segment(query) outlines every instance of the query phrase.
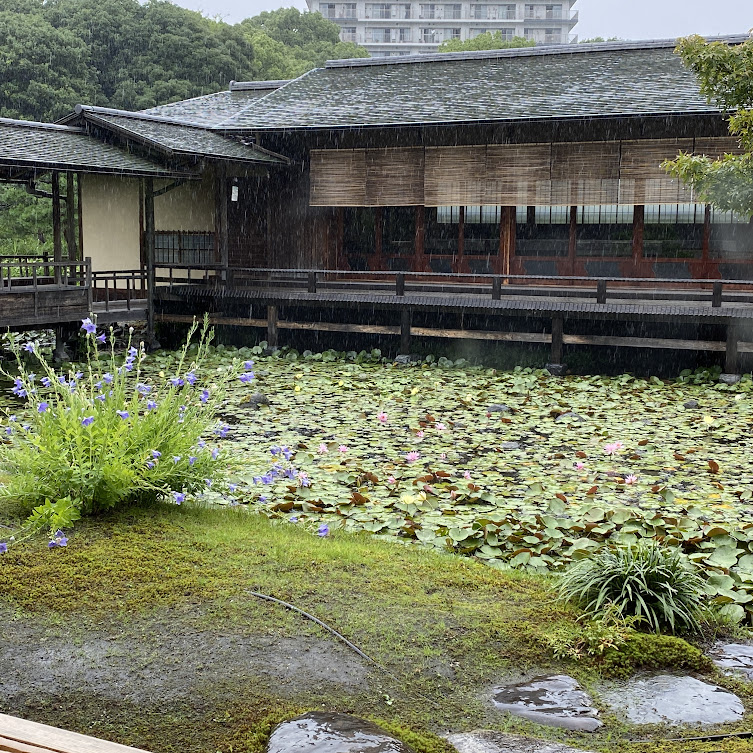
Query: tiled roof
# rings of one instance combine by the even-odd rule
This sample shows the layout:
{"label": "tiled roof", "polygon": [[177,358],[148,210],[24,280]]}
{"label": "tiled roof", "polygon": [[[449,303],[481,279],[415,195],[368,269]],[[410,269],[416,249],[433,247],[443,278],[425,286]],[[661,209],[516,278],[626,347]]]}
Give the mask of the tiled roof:
{"label": "tiled roof", "polygon": [[[675,39],[653,42],[564,45],[479,52],[333,61],[298,78],[214,127],[225,129],[278,130],[495,121],[673,113],[715,112],[700,93],[696,78],[674,53]],[[730,43],[743,42],[747,36],[723,38]]]}
{"label": "tiled roof", "polygon": [[287,81],[260,81],[256,82],[231,82],[229,90],[150,108],[142,111],[143,114],[161,116],[184,124],[205,127],[210,127],[242,111],[254,101],[276,90]]}
{"label": "tiled roof", "polygon": [[67,170],[98,173],[112,173],[134,175],[176,175],[176,171],[170,170],[116,146],[104,143],[86,134],[82,129],[63,126],[0,118],[0,165],[35,168]]}
{"label": "tiled roof", "polygon": [[76,109],[86,120],[122,135],[169,156],[196,156],[247,162],[271,164],[279,164],[286,161],[266,151],[217,134],[200,127],[190,126],[174,123],[162,117],[79,105]]}

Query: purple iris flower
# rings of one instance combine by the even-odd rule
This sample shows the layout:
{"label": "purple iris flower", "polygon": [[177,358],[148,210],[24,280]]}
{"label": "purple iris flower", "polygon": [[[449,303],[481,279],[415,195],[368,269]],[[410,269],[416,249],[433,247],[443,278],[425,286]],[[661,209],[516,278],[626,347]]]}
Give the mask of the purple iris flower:
{"label": "purple iris flower", "polygon": [[94,421],[95,417],[93,416],[94,415],[85,417],[81,420],[81,424],[83,427],[87,427],[91,425]]}
{"label": "purple iris flower", "polygon": [[230,428],[227,424],[223,424],[219,426],[214,430],[215,435],[221,438],[225,438],[227,435]]}
{"label": "purple iris flower", "polygon": [[147,461],[147,463],[146,464],[149,469],[153,469],[155,465],[156,464],[152,461]]}
{"label": "purple iris flower", "polygon": [[138,351],[135,347],[131,346],[128,350],[127,353],[130,358],[134,358],[138,355]]}
{"label": "purple iris flower", "polygon": [[189,372],[185,375],[185,380],[188,384],[192,386],[196,383],[197,379],[197,377],[193,371]]}
{"label": "purple iris flower", "polygon": [[246,372],[241,374],[238,378],[241,382],[245,384],[249,383],[254,380],[253,379],[254,377],[252,373]]}
{"label": "purple iris flower", "polygon": [[96,325],[92,322],[91,318],[87,317],[87,318],[83,319],[81,329],[85,331],[88,334],[96,334]]}
{"label": "purple iris flower", "polygon": [[209,399],[210,394],[208,390],[206,389],[205,389],[201,391],[200,400],[202,404],[206,404]]}
{"label": "purple iris flower", "polygon": [[283,447],[282,449],[282,453],[286,460],[290,460],[293,454],[293,452],[287,447]]}
{"label": "purple iris flower", "polygon": [[62,375],[58,377],[58,381],[61,385],[65,385],[67,383],[66,381],[66,377],[63,375]]}
{"label": "purple iris flower", "polygon": [[182,386],[186,383],[185,382],[182,378],[176,377],[170,379],[171,384],[175,387],[177,388]]}
{"label": "purple iris flower", "polygon": [[199,440],[197,444],[198,449],[202,449],[206,447],[206,442],[203,440]]}
{"label": "purple iris flower", "polygon": [[272,446],[274,447],[270,448],[270,453],[274,456],[280,454],[281,450],[282,449],[278,446]]}
{"label": "purple iris flower", "polygon": [[211,452],[211,456],[213,460],[218,458],[219,452],[219,448],[215,448],[217,447],[213,448]]}
{"label": "purple iris flower", "polygon": [[237,485],[235,484],[230,484],[229,483],[228,488],[231,493],[236,491],[237,487]]}
{"label": "purple iris flower", "polygon": [[212,486],[212,480],[207,478],[206,480],[205,478],[205,483],[208,488]]}
{"label": "purple iris flower", "polygon": [[317,531],[317,535],[321,537],[325,537],[329,535],[329,529],[328,525],[324,524],[320,525]]}
{"label": "purple iris flower", "polygon": [[150,393],[152,389],[152,387],[148,385],[142,383],[138,383],[140,384],[137,384],[137,389],[138,393],[142,395],[146,395]]}
{"label": "purple iris flower", "polygon": [[13,430],[12,427],[8,426],[10,427],[6,427],[5,431],[6,435],[10,436],[11,435],[13,434]]}
{"label": "purple iris flower", "polygon": [[192,466],[193,466],[197,458],[194,456],[189,456],[189,465]]}
{"label": "purple iris flower", "polygon": [[173,456],[173,460],[174,464],[176,464],[181,460],[181,456]]}
{"label": "purple iris flower", "polygon": [[153,410],[157,408],[157,402],[153,400],[148,400],[146,404],[146,409],[149,410]]}
{"label": "purple iris flower", "polygon": [[47,411],[50,405],[46,402],[41,402],[38,407],[38,413],[43,413]]}
{"label": "purple iris flower", "polygon": [[293,523],[297,523],[298,521],[298,517],[296,516],[292,516],[289,518],[289,522]]}
{"label": "purple iris flower", "polygon": [[26,352],[33,353],[35,352],[35,347],[33,342],[29,342],[25,344],[24,344],[23,348]]}
{"label": "purple iris flower", "polygon": [[50,378],[46,376],[41,379],[41,381],[42,385],[47,388],[51,387],[52,382]]}
{"label": "purple iris flower", "polygon": [[6,553],[8,549],[7,543],[1,542],[0,543],[0,553]]}
{"label": "purple iris flower", "polygon": [[173,491],[174,501],[175,499],[176,504],[180,505],[181,503],[185,501],[185,495],[186,494]]}
{"label": "purple iris flower", "polygon": [[102,381],[106,384],[111,384],[114,378],[110,373],[105,373],[102,378]]}
{"label": "purple iris flower", "polygon": [[119,417],[124,420],[129,418],[129,412],[127,411],[123,411],[119,410],[115,412],[119,415]]}
{"label": "purple iris flower", "polygon": [[99,343],[103,343],[102,344],[106,342],[106,337],[104,333],[101,333],[96,339]]}
{"label": "purple iris flower", "polygon": [[84,375],[83,372],[79,372],[81,371],[77,372],[73,375],[73,379],[77,381],[81,379]]}
{"label": "purple iris flower", "polygon": [[252,371],[254,367],[254,362],[250,360],[248,360],[244,362],[244,369],[247,371]]}
{"label": "purple iris flower", "polygon": [[94,397],[96,398],[94,399],[104,402],[106,398],[106,395],[105,394],[101,394]]}
{"label": "purple iris flower", "polygon": [[156,450],[152,450],[151,455],[152,453],[152,457],[156,459],[160,458],[162,454],[160,451]]}

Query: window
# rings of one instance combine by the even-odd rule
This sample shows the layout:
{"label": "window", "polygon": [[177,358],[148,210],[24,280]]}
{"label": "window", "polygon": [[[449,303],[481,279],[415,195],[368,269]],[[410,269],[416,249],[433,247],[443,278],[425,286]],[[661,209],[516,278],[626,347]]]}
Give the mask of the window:
{"label": "window", "polygon": [[375,210],[371,208],[349,207],[344,209],[343,251],[352,270],[365,270],[368,266],[368,256],[375,253],[376,231]]}
{"label": "window", "polygon": [[371,36],[370,41],[374,43],[387,43],[391,42],[392,29],[388,28],[374,28],[367,32],[367,41],[369,32]]}
{"label": "window", "polygon": [[399,5],[399,18],[404,19],[409,19],[412,17],[411,12],[411,5],[409,4]]}
{"label": "window", "polygon": [[320,13],[326,18],[336,18],[336,7],[334,3],[320,3],[319,6]]}
{"label": "window", "polygon": [[500,13],[499,17],[503,19],[512,20],[516,18],[516,5],[504,5],[500,7]]}
{"label": "window", "polygon": [[644,241],[643,256],[649,258],[662,258],[683,259],[700,258],[702,253],[705,216],[705,209],[704,205],[688,204],[664,204],[660,205],[645,205],[644,210]]}
{"label": "window", "polygon": [[[438,255],[453,256],[457,254],[459,233],[459,206],[451,207],[425,208],[424,253],[431,255]],[[442,270],[438,267],[432,271],[451,271],[451,269]]]}
{"label": "window", "polygon": [[[416,225],[416,213],[414,207],[383,207],[382,212],[382,249],[384,254],[388,256],[396,256],[411,257],[415,251]],[[390,260],[390,268],[398,270],[411,270],[411,259],[396,260]]]}
{"label": "window", "polygon": [[560,29],[544,29],[544,43],[558,44],[562,42],[562,34]]}
{"label": "window", "polygon": [[450,28],[444,30],[444,40],[461,39],[461,28]]}
{"label": "window", "polygon": [[354,3],[345,3],[342,7],[342,15],[339,17],[346,18],[351,18],[355,19],[357,17],[356,4]]}
{"label": "window", "polygon": [[495,256],[499,255],[500,234],[501,206],[485,205],[483,206],[466,206],[464,212],[464,254],[470,256]]}
{"label": "window", "polygon": [[461,4],[446,4],[444,7],[444,19],[461,19]]}
{"label": "window", "polygon": [[537,6],[530,4],[525,4],[525,19],[533,19],[537,17],[536,14]]}
{"label": "window", "polygon": [[433,4],[420,4],[420,18],[427,19],[436,19],[436,6]]}
{"label": "window", "polygon": [[366,4],[366,18],[381,19],[388,19],[392,17],[391,4]]}
{"label": "window", "polygon": [[[590,205],[577,207],[576,220],[576,256],[596,259],[630,257],[632,253],[634,207],[630,205]],[[619,271],[606,266],[600,274],[609,276]],[[590,270],[587,262],[586,267],[590,274],[599,274],[597,266]]]}
{"label": "window", "polygon": [[398,30],[399,36],[399,42],[411,42],[412,38],[411,29],[409,28],[401,28]]}
{"label": "window", "polygon": [[545,18],[550,19],[562,19],[562,4],[558,5],[545,5]]}
{"label": "window", "polygon": [[182,232],[155,232],[155,263],[166,264],[205,265],[213,262],[214,240],[214,233]]}
{"label": "window", "polygon": [[356,42],[356,27],[343,27],[341,31],[340,37],[343,42]]}
{"label": "window", "polygon": [[746,279],[750,276],[749,267],[736,266],[725,262],[740,262],[745,261],[749,266],[753,253],[753,224],[749,223],[749,218],[738,215],[732,212],[724,212],[711,208],[710,221],[709,255],[713,258],[720,260],[720,272],[723,278],[729,279],[742,277]]}
{"label": "window", "polygon": [[487,18],[487,10],[488,6],[484,5],[473,5],[472,8],[472,17],[476,19],[482,20]]}
{"label": "window", "polygon": [[421,41],[424,43],[438,44],[440,40],[438,30],[426,28],[422,28],[421,31]]}
{"label": "window", "polygon": [[567,257],[569,252],[570,224],[570,206],[518,206],[516,210],[516,255],[534,257]]}

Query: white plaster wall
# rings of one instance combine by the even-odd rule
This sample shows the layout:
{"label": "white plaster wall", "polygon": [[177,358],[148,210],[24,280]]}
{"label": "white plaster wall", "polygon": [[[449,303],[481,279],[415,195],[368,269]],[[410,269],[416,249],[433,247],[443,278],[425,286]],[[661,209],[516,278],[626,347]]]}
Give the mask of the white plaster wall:
{"label": "white plaster wall", "polygon": [[[215,228],[215,183],[213,174],[205,174],[201,180],[189,181],[155,198],[155,229],[159,231],[214,232]],[[156,191],[174,181],[155,181]]]}

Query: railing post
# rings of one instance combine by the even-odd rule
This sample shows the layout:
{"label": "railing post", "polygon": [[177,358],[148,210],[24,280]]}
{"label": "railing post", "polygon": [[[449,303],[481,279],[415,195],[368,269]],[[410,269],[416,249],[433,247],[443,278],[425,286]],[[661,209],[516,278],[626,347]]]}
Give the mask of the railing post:
{"label": "railing post", "polygon": [[712,294],[712,307],[721,307],[722,303],[722,290],[723,286],[721,281],[716,281],[713,283]]}
{"label": "railing post", "polygon": [[411,323],[412,317],[410,309],[403,309],[401,312],[401,333],[400,352],[407,355],[410,351],[411,343]]}
{"label": "railing post", "polygon": [[93,309],[93,286],[92,263],[91,257],[86,257],[84,261],[85,266],[85,270],[87,293],[87,298],[88,312],[91,313]]}
{"label": "railing post", "polygon": [[405,296],[405,275],[402,273],[397,273],[395,278],[396,296]]}
{"label": "railing post", "polygon": [[308,293],[315,294],[317,291],[317,271],[310,271],[308,274]]}
{"label": "railing post", "polygon": [[276,347],[278,343],[278,307],[275,305],[267,305],[267,341],[268,347]]}
{"label": "railing post", "polygon": [[733,323],[727,324],[725,355],[725,374],[738,374],[738,331],[737,326]]}
{"label": "railing post", "polygon": [[501,277],[495,276],[492,280],[492,300],[501,300],[501,292],[502,282]]}
{"label": "railing post", "polygon": [[104,282],[105,302],[105,312],[109,312],[110,308],[109,304],[110,304],[109,280],[107,277],[106,277],[103,278]]}
{"label": "railing post", "polygon": [[598,280],[597,285],[596,302],[599,304],[606,304],[607,298],[607,282],[604,278],[600,280]]}

